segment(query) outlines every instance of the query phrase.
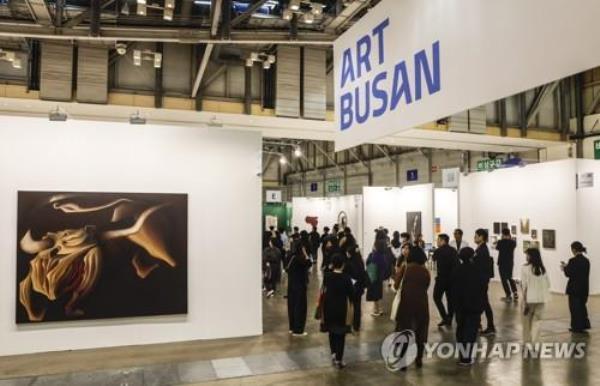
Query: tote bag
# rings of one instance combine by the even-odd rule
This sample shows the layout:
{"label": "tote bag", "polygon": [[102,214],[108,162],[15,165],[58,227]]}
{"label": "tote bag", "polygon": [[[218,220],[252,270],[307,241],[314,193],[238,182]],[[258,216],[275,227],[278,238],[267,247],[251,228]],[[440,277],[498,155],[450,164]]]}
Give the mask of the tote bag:
{"label": "tote bag", "polygon": [[392,304],[390,315],[390,320],[395,322],[398,311],[399,306],[401,299],[402,286],[406,272],[406,268],[403,264],[404,270],[405,268],[404,273],[400,281],[400,283],[398,289],[395,294]]}

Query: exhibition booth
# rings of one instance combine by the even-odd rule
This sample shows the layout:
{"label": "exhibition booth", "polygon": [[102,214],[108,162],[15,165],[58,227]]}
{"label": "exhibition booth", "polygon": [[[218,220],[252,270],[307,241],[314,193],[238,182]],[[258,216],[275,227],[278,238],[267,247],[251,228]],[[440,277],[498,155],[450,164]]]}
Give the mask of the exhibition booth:
{"label": "exhibition booth", "polygon": [[[520,278],[520,268],[525,262],[524,250],[530,247],[539,248],[550,278],[552,291],[564,292],[567,280],[560,268],[561,261],[567,261],[571,257],[570,244],[577,240],[587,246],[589,255],[592,260],[591,269],[591,278],[600,276],[600,265],[592,263],[595,255],[600,251],[600,241],[597,234],[600,211],[600,190],[594,178],[600,171],[600,162],[589,160],[569,160],[551,162],[465,175],[460,177],[459,192],[460,224],[468,241],[472,243],[472,236],[477,228],[488,229],[490,236],[490,248],[496,256],[492,243],[500,237],[500,232],[503,227],[509,227],[516,237],[518,246],[515,255],[514,278]],[[590,293],[595,294],[600,293],[600,281],[590,280]],[[499,273],[496,267],[496,279]]]}
{"label": "exhibition booth", "polygon": [[0,283],[0,356],[39,352],[236,337],[262,334],[260,230],[261,226],[261,201],[260,154],[262,147],[260,134],[199,127],[132,125],[128,123],[83,121],[49,122],[47,118],[4,117],[0,134],[0,211],[3,215],[0,221],[0,270],[4,276]]}

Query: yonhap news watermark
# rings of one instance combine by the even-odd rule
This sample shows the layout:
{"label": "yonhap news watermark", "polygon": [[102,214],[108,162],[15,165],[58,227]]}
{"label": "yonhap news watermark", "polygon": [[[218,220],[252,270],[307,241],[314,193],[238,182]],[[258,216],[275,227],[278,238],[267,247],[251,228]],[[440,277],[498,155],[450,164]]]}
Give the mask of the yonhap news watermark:
{"label": "yonhap news watermark", "polygon": [[[504,360],[509,360],[515,357],[525,359],[561,359],[565,360],[582,359],[587,355],[587,344],[583,342],[537,342],[533,343],[513,342],[484,342],[466,343],[442,342],[424,343],[422,356],[426,359],[440,359],[445,360],[452,359],[471,358],[475,361],[482,361],[495,359]],[[395,372],[407,367],[417,359],[418,349],[415,337],[415,333],[411,330],[403,330],[405,331],[392,333],[386,337],[381,346],[381,355],[388,370]]]}

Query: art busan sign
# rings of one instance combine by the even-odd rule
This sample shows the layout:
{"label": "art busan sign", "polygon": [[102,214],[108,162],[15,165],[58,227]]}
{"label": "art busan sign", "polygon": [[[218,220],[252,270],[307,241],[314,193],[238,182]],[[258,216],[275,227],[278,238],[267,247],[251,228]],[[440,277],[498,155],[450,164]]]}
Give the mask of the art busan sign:
{"label": "art busan sign", "polygon": [[[600,65],[600,43],[596,38],[595,26],[600,15],[600,0],[572,0],[567,3],[563,0],[511,0],[493,1],[471,0],[383,0],[334,42],[336,125],[336,151],[374,141],[440,118],[530,89]],[[565,8],[570,16],[565,18]]]}

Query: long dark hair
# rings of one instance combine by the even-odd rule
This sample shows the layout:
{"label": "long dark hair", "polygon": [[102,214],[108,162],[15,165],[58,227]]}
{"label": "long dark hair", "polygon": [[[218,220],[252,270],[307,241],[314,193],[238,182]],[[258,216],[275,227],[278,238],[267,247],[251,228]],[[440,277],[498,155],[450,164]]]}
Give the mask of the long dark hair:
{"label": "long dark hair", "polygon": [[528,263],[532,268],[534,275],[539,276],[545,274],[546,270],[542,261],[541,254],[539,250],[535,248],[529,248],[526,252],[528,259]]}
{"label": "long dark hair", "polygon": [[577,241],[576,241],[571,244],[571,248],[576,254],[587,253],[587,250],[581,242]]}

